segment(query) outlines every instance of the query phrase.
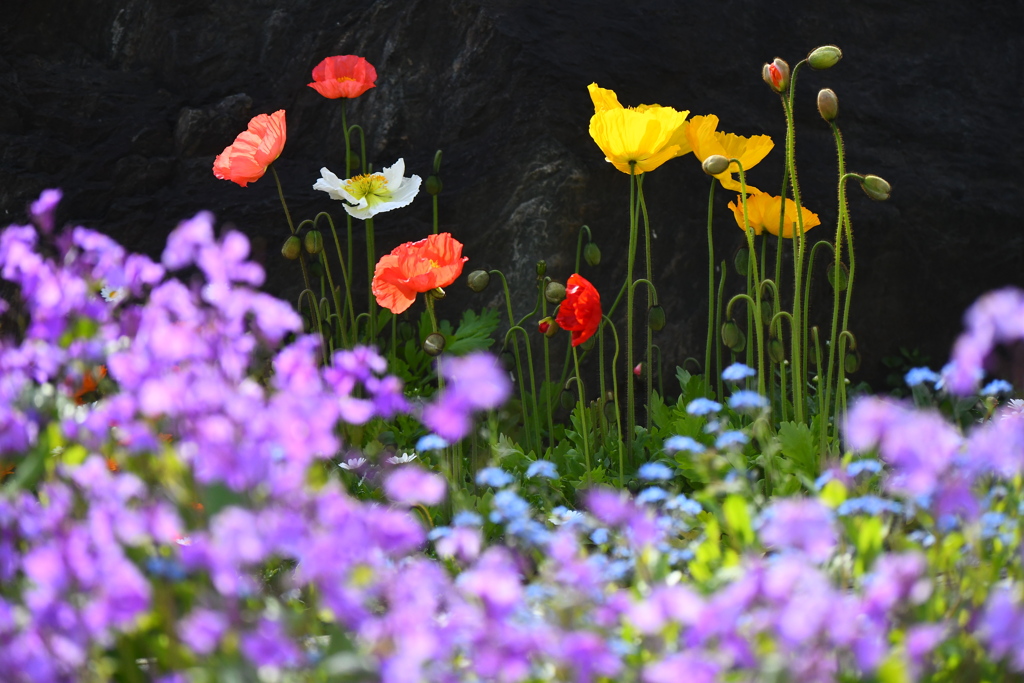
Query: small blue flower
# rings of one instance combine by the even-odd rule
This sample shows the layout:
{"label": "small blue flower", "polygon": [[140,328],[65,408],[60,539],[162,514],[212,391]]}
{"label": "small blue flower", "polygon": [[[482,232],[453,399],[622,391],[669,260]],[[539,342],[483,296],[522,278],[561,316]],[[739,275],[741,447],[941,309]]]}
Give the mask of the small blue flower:
{"label": "small blue flower", "polygon": [[493,509],[489,516],[492,522],[497,523],[505,520],[509,521],[522,519],[528,516],[530,509],[528,503],[512,490],[508,489],[502,489],[496,493],[492,501]]}
{"label": "small blue flower", "polygon": [[687,436],[681,436],[677,435],[666,439],[663,446],[664,450],[668,453],[672,453],[680,451],[688,451],[694,453],[700,453],[706,450],[704,446],[692,438]]}
{"label": "small blue flower", "polygon": [[855,477],[864,472],[878,473],[882,470],[882,466],[880,462],[876,460],[859,460],[850,463],[846,469],[848,476]]}
{"label": "small blue flower", "polygon": [[476,475],[476,483],[480,486],[490,486],[496,489],[502,488],[513,482],[514,478],[508,473],[498,467],[487,467],[478,471]]}
{"label": "small blue flower", "polygon": [[707,415],[712,413],[716,413],[722,409],[722,405],[715,401],[705,398],[697,398],[690,402],[686,408],[686,413],[693,415]]}
{"label": "small blue flower", "polygon": [[749,437],[742,432],[736,431],[725,431],[716,440],[715,448],[720,450],[744,445],[749,442]]}
{"label": "small blue flower", "polygon": [[754,391],[744,390],[733,393],[728,402],[730,408],[737,411],[758,410],[768,407],[769,403],[768,399]]}
{"label": "small blue flower", "polygon": [[682,514],[695,515],[700,513],[703,509],[700,503],[687,497],[685,494],[679,494],[665,503],[665,508],[669,510],[679,510]]}
{"label": "small blue flower", "polygon": [[428,534],[428,540],[434,541],[449,536],[452,532],[452,528],[445,526],[439,526],[439,527],[432,528]]}
{"label": "small blue flower", "polygon": [[826,470],[815,480],[814,485],[814,489],[819,492],[828,482],[835,478],[834,472],[831,470]]}
{"label": "small blue flower", "polygon": [[526,478],[531,478],[539,476],[550,479],[558,479],[557,469],[554,463],[546,460],[538,460],[531,463],[528,467],[526,473]]}
{"label": "small blue flower", "polygon": [[929,368],[925,367],[911,368],[905,375],[904,380],[909,387],[914,387],[926,382],[930,382],[934,384],[941,380],[941,376]]}
{"label": "small blue flower", "polygon": [[605,528],[596,528],[590,535],[590,540],[597,545],[601,545],[608,542],[609,538],[609,531]]}
{"label": "small blue flower", "polygon": [[636,496],[636,502],[641,505],[661,501],[668,498],[668,493],[660,487],[653,486],[645,489]]}
{"label": "small blue flower", "polygon": [[748,366],[741,363],[735,363],[725,368],[722,373],[722,378],[727,381],[741,381],[747,378],[756,376],[756,371]]}
{"label": "small blue flower", "polygon": [[435,434],[429,434],[420,438],[417,442],[415,449],[418,452],[437,450],[444,449],[449,445],[448,442],[441,437]]}
{"label": "small blue flower", "polygon": [[467,526],[478,527],[482,525],[483,521],[481,516],[473,511],[464,510],[455,514],[452,520],[452,524],[455,526]]}
{"label": "small blue flower", "polygon": [[659,462],[648,462],[641,466],[637,473],[639,478],[648,481],[657,481],[668,480],[673,477],[673,470],[668,466]]}
{"label": "small blue flower", "polygon": [[896,514],[901,512],[903,508],[900,503],[877,496],[870,495],[849,499],[840,504],[836,511],[838,515],[843,516],[860,513],[874,516],[878,516],[885,512]]}
{"label": "small blue flower", "polygon": [[986,386],[981,389],[981,395],[986,396],[995,396],[999,394],[1007,394],[1012,393],[1013,389],[1012,385],[1007,381],[1000,379],[996,379],[987,384]]}

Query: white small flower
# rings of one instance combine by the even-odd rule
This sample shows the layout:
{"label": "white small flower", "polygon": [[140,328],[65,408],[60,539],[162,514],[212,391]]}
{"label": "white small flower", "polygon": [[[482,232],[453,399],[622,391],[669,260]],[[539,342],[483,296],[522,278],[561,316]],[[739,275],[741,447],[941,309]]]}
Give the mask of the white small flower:
{"label": "white small flower", "polygon": [[404,453],[400,456],[393,456],[386,459],[386,462],[394,465],[399,464],[403,464],[411,462],[417,458],[417,454],[414,452],[410,453]]}
{"label": "white small flower", "polygon": [[406,206],[411,203],[419,190],[421,180],[419,176],[403,177],[405,169],[404,159],[400,159],[390,167],[386,167],[379,173],[366,174],[343,180],[324,166],[321,170],[322,178],[313,185],[314,189],[327,192],[331,198],[345,201],[344,209],[352,216],[364,220],[372,217],[378,213]]}
{"label": "white small flower", "polygon": [[112,304],[116,304],[123,300],[127,295],[127,291],[125,287],[120,287],[112,288],[108,286],[103,286],[100,291],[100,294],[105,301]]}
{"label": "white small flower", "polygon": [[356,470],[362,467],[367,462],[365,458],[361,457],[353,458],[339,464],[339,467],[346,470]]}

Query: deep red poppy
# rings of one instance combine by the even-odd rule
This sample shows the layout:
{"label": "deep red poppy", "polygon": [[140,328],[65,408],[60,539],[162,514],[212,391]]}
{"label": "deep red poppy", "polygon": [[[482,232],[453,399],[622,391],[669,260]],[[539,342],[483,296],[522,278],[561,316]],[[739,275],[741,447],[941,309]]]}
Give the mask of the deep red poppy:
{"label": "deep red poppy", "polygon": [[571,342],[574,347],[583,343],[595,334],[602,319],[602,312],[599,293],[590,282],[578,274],[573,274],[568,279],[566,285],[566,298],[560,305],[556,320],[557,324],[562,328],[571,332]]}
{"label": "deep red poppy", "polygon": [[354,98],[361,95],[371,88],[375,87],[375,81],[377,76],[375,68],[364,58],[353,55],[327,57],[313,69],[312,76],[315,82],[307,84],[325,97],[332,99],[341,98]]}

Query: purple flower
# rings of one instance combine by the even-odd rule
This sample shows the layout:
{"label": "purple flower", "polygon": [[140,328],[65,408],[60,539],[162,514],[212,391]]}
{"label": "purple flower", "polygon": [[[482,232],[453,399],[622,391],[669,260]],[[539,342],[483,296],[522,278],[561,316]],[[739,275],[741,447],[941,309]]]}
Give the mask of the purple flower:
{"label": "purple flower", "polygon": [[691,683],[716,683],[721,667],[712,657],[706,655],[702,657],[700,651],[688,651],[682,653],[672,654],[660,661],[646,666],[643,675],[643,683],[677,683],[682,680]]}
{"label": "purple flower", "polygon": [[831,511],[818,501],[813,499],[782,499],[774,503],[762,513],[760,535],[762,542],[771,547],[798,550],[806,554],[808,558],[815,562],[823,562],[828,559],[837,545],[838,535],[835,528]]}
{"label": "purple flower", "polygon": [[978,627],[978,633],[981,640],[987,644],[991,655],[996,660],[1008,658],[1012,667],[1017,671],[1024,671],[1024,606],[1019,600],[1015,600],[1010,591],[1004,588],[994,591],[988,601]]}
{"label": "purple flower", "polygon": [[950,365],[945,378],[951,391],[963,395],[974,391],[979,380],[983,377],[985,360],[997,344],[1004,344],[1024,338],[1024,291],[1010,287],[985,294],[977,300],[965,314],[965,330],[955,342]]}
{"label": "purple flower", "polygon": [[178,633],[183,642],[195,653],[201,655],[207,655],[215,650],[229,625],[226,617],[219,612],[203,608],[199,608],[192,611],[178,623]]}
{"label": "purple flower", "polygon": [[262,618],[259,622],[256,630],[243,635],[241,639],[240,648],[243,654],[256,666],[269,666],[288,667],[295,666],[300,662],[299,651],[278,621]]}
{"label": "purple flower", "polygon": [[384,485],[385,492],[391,500],[406,505],[424,504],[429,505],[435,505],[441,502],[445,497],[447,489],[447,483],[444,477],[411,465],[396,469],[386,479]]}
{"label": "purple flower", "polygon": [[423,411],[423,422],[432,430],[449,441],[457,441],[468,434],[472,425],[471,418],[472,412],[497,408],[505,401],[511,391],[511,382],[497,360],[489,354],[478,352],[459,358],[443,358],[438,361],[439,372],[446,380],[445,388],[434,402]]}
{"label": "purple flower", "polygon": [[62,191],[59,189],[46,189],[40,195],[30,206],[30,214],[33,221],[46,233],[52,233],[54,225],[54,215],[57,206],[62,198]]}

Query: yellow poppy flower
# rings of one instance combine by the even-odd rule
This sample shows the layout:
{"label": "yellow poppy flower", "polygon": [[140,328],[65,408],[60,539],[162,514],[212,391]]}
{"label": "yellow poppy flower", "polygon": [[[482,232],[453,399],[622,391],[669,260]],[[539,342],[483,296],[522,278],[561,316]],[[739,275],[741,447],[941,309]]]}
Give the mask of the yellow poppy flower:
{"label": "yellow poppy flower", "polygon": [[[716,130],[720,119],[714,115],[692,117],[686,127],[686,135],[695,155],[702,163],[708,156],[721,155],[728,159],[739,159],[743,166],[745,172],[764,159],[775,145],[768,135],[756,135],[749,138],[729,133],[724,133]],[[741,185],[735,176],[738,172],[735,166],[731,165],[731,170],[715,175],[725,189],[740,191]],[[761,192],[748,184],[747,188],[750,193]]]}
{"label": "yellow poppy flower", "polygon": [[630,162],[635,162],[634,173],[639,174],[655,169],[669,159],[688,153],[691,149],[685,135],[685,121],[689,111],[678,111],[672,108],[658,105],[641,105],[635,108],[624,108],[613,91],[598,87],[596,83],[588,86],[595,108],[595,113],[590,122],[589,132],[609,162],[622,172],[630,173]]}
{"label": "yellow poppy flower", "polygon": [[[762,192],[756,192],[747,196],[747,213],[750,225],[756,235],[760,235],[764,230],[777,237],[780,233],[780,198],[772,196]],[[784,229],[782,231],[782,238],[793,238],[797,231],[796,220],[796,203],[788,197],[785,201]],[[820,225],[820,217],[805,207],[801,207],[801,214],[803,218],[803,229],[805,233],[814,227]],[[744,229],[743,205],[740,196],[735,202],[730,202],[728,206],[733,212],[737,223],[741,230]]]}

